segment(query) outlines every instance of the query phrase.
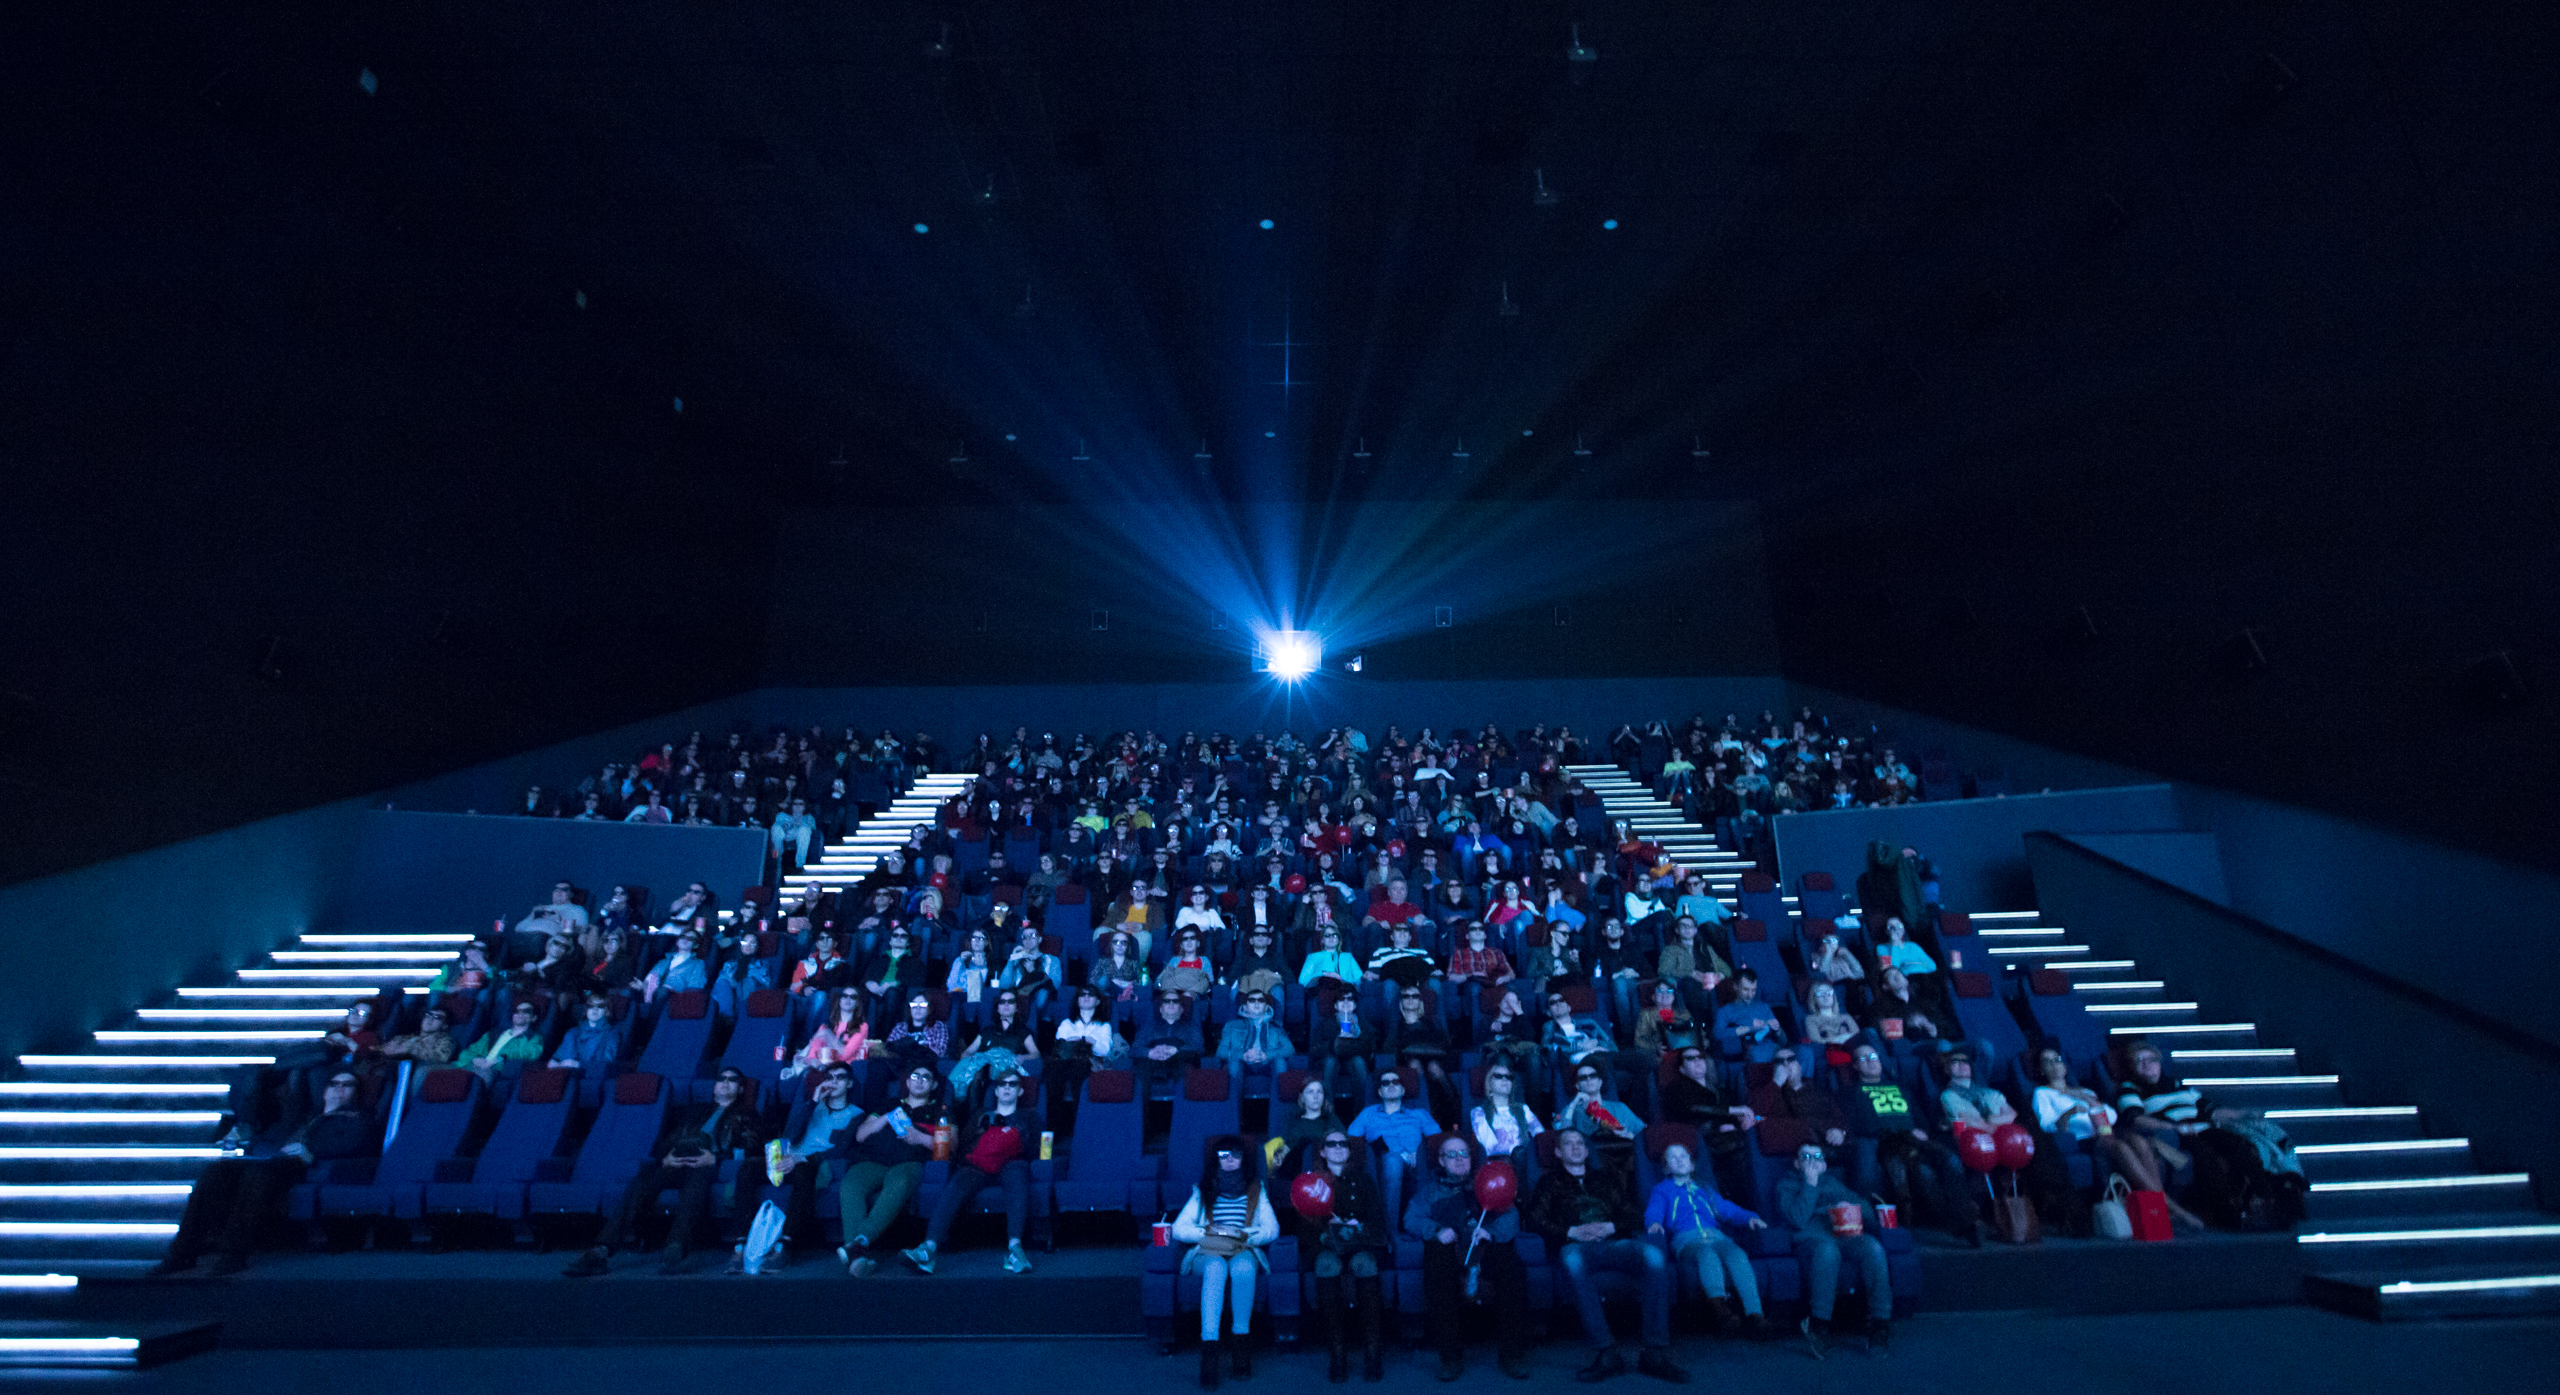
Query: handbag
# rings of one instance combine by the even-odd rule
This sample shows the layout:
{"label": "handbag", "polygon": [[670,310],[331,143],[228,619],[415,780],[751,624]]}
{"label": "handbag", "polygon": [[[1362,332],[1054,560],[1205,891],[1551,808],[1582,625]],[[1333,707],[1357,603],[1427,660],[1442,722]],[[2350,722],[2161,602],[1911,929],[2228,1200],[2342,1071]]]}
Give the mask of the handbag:
{"label": "handbag", "polygon": [[2111,1240],[2132,1240],[2134,1232],[2132,1221],[2125,1200],[2131,1193],[2130,1185],[2123,1176],[2117,1175],[2110,1178],[2105,1194],[2092,1208],[2093,1227],[2099,1236]]}
{"label": "handbag", "polygon": [[1240,1233],[1218,1228],[1210,1228],[1205,1231],[1197,1249],[1216,1258],[1227,1258],[1242,1252],[1246,1246],[1246,1237]]}
{"label": "handbag", "polygon": [[2019,1193],[2013,1172],[2011,1193],[2004,1197],[1994,1192],[1992,1213],[1993,1233],[2004,1243],[2021,1246],[2039,1244],[2042,1240],[2040,1218],[2033,1204]]}

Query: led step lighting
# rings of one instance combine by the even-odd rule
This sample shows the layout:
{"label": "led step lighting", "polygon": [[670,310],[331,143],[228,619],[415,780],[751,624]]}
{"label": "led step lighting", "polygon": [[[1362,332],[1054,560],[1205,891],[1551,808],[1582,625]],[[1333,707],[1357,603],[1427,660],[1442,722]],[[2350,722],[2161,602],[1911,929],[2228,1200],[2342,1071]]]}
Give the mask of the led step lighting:
{"label": "led step lighting", "polygon": [[2076,982],[2072,985],[2075,990],[2081,992],[2136,991],[2156,991],[2165,988],[2165,980],[2119,980],[2095,982]]}
{"label": "led step lighting", "polygon": [[76,1276],[57,1274],[0,1274],[0,1291],[15,1292],[67,1292],[77,1289],[79,1281]]}
{"label": "led step lighting", "polygon": [[2416,1295],[2537,1289],[2560,1287],[2560,1275],[2527,1275],[2496,1278],[2422,1281],[2400,1281],[2380,1286],[2378,1293],[2394,1295]]}
{"label": "led step lighting", "polygon": [[13,1081],[0,1083],[0,1096],[175,1096],[198,1097],[227,1095],[230,1086],[219,1083],[107,1082],[67,1082],[59,1083]]}
{"label": "led step lighting", "polygon": [[2062,927],[2013,927],[2009,928],[1986,928],[1976,933],[1986,938],[2056,937],[2066,934]]}
{"label": "led step lighting", "polygon": [[327,1033],[315,1030],[218,1030],[200,1031],[178,1030],[102,1030],[93,1034],[96,1040],[107,1043],[122,1042],[142,1043],[188,1041],[282,1041],[322,1039]]}
{"label": "led step lighting", "polygon": [[2103,970],[2120,971],[2135,969],[2135,960],[2089,960],[2065,963],[2048,963],[2045,967],[2064,972]]}
{"label": "led step lighting", "polygon": [[297,937],[300,943],[319,945],[398,944],[427,945],[460,945],[474,942],[478,937],[468,933],[423,933],[419,934],[305,934]]}
{"label": "led step lighting", "polygon": [[2264,1112],[2265,1119],[2278,1120],[2360,1119],[2416,1116],[2420,1110],[2415,1106],[2343,1106],[2270,1109]]}
{"label": "led step lighting", "polygon": [[2039,917],[2041,913],[2036,911],[2016,911],[1988,912],[1970,912],[1969,919],[1979,921],[1990,920],[1994,921],[2033,920]]}
{"label": "led step lighting", "polygon": [[16,1184],[0,1185],[0,1199],[161,1199],[184,1198],[194,1190],[191,1183],[118,1184],[107,1183],[79,1183],[75,1184]]}
{"label": "led step lighting", "polygon": [[224,1115],[219,1111],[177,1111],[101,1110],[91,1111],[0,1109],[0,1125],[208,1125],[220,1122]]}
{"label": "led step lighting", "polygon": [[2390,1243],[2560,1238],[2560,1224],[2528,1224],[2521,1225],[2345,1232],[2320,1232],[2297,1236],[2298,1244]]}
{"label": "led step lighting", "polygon": [[1994,956],[2007,956],[2053,954],[2084,954],[2091,951],[2088,945],[2052,945],[2048,946],[1993,946],[1987,952]]}
{"label": "led step lighting", "polygon": [[98,1054],[94,1055],[22,1055],[18,1059],[21,1064],[32,1067],[65,1067],[80,1068],[103,1067],[122,1069],[138,1066],[199,1068],[273,1065],[276,1058],[271,1055],[236,1055],[168,1056]]}
{"label": "led step lighting", "polygon": [[2196,1087],[2212,1086],[2222,1088],[2273,1086],[2312,1086],[2337,1085],[2341,1078],[2334,1074],[2302,1074],[2297,1075],[2242,1076],[2238,1077],[2189,1077],[2183,1083]]}
{"label": "led step lighting", "polygon": [[[339,998],[349,1002],[368,1001],[388,985],[319,985],[307,987],[181,987],[175,991],[181,998],[209,1000],[222,999],[256,999]],[[430,990],[421,986],[409,985],[400,990],[406,995],[426,995]]]}
{"label": "led step lighting", "polygon": [[2530,1175],[2525,1173],[2459,1175],[2438,1177],[2322,1182],[2311,1183],[2310,1192],[2317,1194],[2340,1192],[2370,1192],[2522,1185],[2530,1184]]}
{"label": "led step lighting", "polygon": [[0,1160],[59,1160],[114,1161],[211,1159],[223,1156],[221,1148],[211,1146],[159,1146],[137,1145],[85,1147],[76,1146],[32,1145],[28,1146],[0,1146]]}
{"label": "led step lighting", "polygon": [[2191,1001],[2140,1004],[2089,1004],[2085,1010],[2094,1013],[2125,1013],[2195,1011],[2199,1005]]}
{"label": "led step lighting", "polygon": [[2110,1028],[2110,1035],[2221,1035],[2253,1033],[2256,1027],[2251,1023],[2186,1023]]}
{"label": "led step lighting", "polygon": [[76,1238],[81,1237],[159,1237],[174,1236],[179,1228],[176,1222],[28,1222],[0,1221],[0,1236]]}
{"label": "led step lighting", "polygon": [[140,1339],[128,1337],[0,1337],[0,1356],[129,1356],[139,1352]]}
{"label": "led step lighting", "polygon": [[2230,1049],[2176,1049],[2171,1052],[2172,1057],[2179,1060],[2242,1059],[2290,1059],[2295,1053],[2293,1048],[2234,1048]]}
{"label": "led step lighting", "polygon": [[293,1008],[145,1008],[136,1010],[135,1017],[145,1021],[222,1021],[301,1022],[331,1021],[346,1017],[345,1007]]}
{"label": "led step lighting", "polygon": [[336,950],[332,951],[276,951],[269,957],[280,963],[344,963],[369,962],[375,967],[387,967],[450,962],[460,959],[460,951],[417,951],[379,952]]}
{"label": "led step lighting", "polygon": [[[258,968],[240,970],[237,976],[243,980],[260,981],[317,980],[337,980],[351,977],[393,980],[406,979],[432,979],[440,971],[429,968],[407,968],[352,966],[332,969],[292,969]],[[371,990],[358,989],[350,991],[360,993]]]}
{"label": "led step lighting", "polygon": [[2449,1138],[2340,1143],[2299,1144],[2295,1150],[2299,1156],[2325,1155],[2368,1154],[2394,1152],[2434,1152],[2467,1150],[2470,1146],[2468,1138]]}

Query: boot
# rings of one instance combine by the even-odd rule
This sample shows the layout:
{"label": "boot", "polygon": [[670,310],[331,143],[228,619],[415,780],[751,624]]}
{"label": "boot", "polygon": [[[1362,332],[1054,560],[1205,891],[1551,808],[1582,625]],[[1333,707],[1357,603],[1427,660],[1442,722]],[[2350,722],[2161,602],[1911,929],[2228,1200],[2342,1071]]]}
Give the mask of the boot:
{"label": "boot", "polygon": [[1200,1346],[1199,1384],[1201,1389],[1211,1391],[1217,1390],[1221,1382],[1220,1343],[1215,1337],[1202,1339]]}
{"label": "boot", "polygon": [[1381,1281],[1373,1276],[1355,1279],[1354,1294],[1360,1322],[1363,1347],[1362,1377],[1365,1382],[1382,1381],[1385,1373],[1383,1328],[1385,1316]]}
{"label": "boot", "polygon": [[1254,1374],[1250,1340],[1247,1333],[1234,1333],[1222,1343],[1230,1349],[1230,1375],[1238,1380],[1250,1380]]}
{"label": "boot", "polygon": [[1315,1312],[1328,1352],[1326,1379],[1335,1385],[1348,1380],[1348,1359],[1341,1278],[1319,1276],[1314,1281]]}
{"label": "boot", "polygon": [[1817,1361],[1826,1359],[1831,1331],[1831,1321],[1828,1317],[1807,1316],[1800,1324],[1800,1331],[1805,1339],[1809,1354]]}

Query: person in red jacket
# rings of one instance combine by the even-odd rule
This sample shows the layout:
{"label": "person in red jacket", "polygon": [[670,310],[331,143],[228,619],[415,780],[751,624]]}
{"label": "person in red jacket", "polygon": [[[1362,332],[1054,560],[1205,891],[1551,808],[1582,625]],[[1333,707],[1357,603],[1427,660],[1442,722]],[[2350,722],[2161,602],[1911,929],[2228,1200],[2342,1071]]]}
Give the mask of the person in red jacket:
{"label": "person in red jacket", "polygon": [[1030,1201],[1030,1160],[1037,1145],[1039,1122],[1026,1103],[1028,1077],[1017,1072],[1001,1076],[992,1087],[993,1102],[963,1128],[952,1163],[950,1177],[930,1220],[924,1243],[900,1255],[919,1274],[934,1274],[937,1254],[953,1222],[984,1188],[994,1184],[1003,1190],[1007,1230],[1006,1272],[1020,1275],[1031,1271],[1024,1244]]}

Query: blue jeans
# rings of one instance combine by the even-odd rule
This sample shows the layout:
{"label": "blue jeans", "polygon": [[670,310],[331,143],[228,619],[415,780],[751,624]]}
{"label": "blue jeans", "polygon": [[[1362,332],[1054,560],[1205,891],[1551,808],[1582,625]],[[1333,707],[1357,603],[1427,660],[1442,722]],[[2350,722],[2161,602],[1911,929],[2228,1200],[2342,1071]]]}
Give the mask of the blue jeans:
{"label": "blue jeans", "polygon": [[1823,1234],[1799,1234],[1793,1243],[1802,1268],[1808,1304],[1815,1319],[1829,1320],[1837,1297],[1839,1273],[1844,1258],[1856,1264],[1872,1317],[1881,1322],[1891,1317],[1891,1291],[1886,1257],[1879,1241],[1872,1234],[1841,1237]]}
{"label": "blue jeans", "polygon": [[1755,1274],[1743,1249],[1730,1237],[1719,1231],[1690,1231],[1678,1238],[1678,1258],[1682,1263],[1694,1265],[1704,1294],[1710,1298],[1724,1297],[1729,1287],[1746,1314],[1761,1315],[1762,1307]]}
{"label": "blue jeans", "polygon": [[1192,1259],[1201,1278],[1200,1335],[1203,1341],[1217,1341],[1221,1309],[1233,1308],[1232,1330],[1240,1335],[1249,1333],[1259,1268],[1255,1252],[1250,1249],[1223,1258],[1196,1252]]}
{"label": "blue jeans", "polygon": [[1643,1317],[1642,1342],[1648,1348],[1667,1348],[1669,1340],[1670,1269],[1660,1247],[1639,1239],[1613,1239],[1565,1244],[1560,1261],[1576,1302],[1586,1341],[1594,1350],[1609,1348],[1615,1343],[1603,1308],[1598,1279],[1601,1274],[1616,1273],[1635,1275],[1641,1287]]}

